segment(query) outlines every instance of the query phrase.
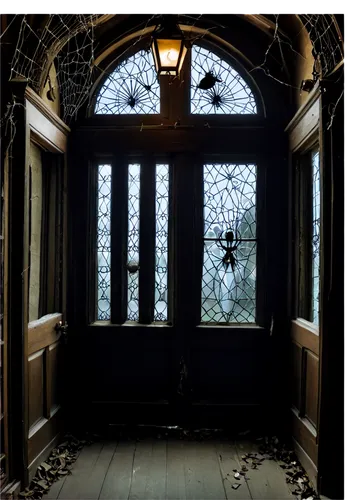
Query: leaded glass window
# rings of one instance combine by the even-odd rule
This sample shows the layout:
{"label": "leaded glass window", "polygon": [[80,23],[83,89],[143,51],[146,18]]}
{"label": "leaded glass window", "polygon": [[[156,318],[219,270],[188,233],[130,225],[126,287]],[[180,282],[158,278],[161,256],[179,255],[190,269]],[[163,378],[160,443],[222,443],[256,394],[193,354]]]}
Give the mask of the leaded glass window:
{"label": "leaded glass window", "polygon": [[319,156],[319,152],[317,151],[312,154],[312,191],[313,201],[312,208],[313,206],[312,215],[312,322],[319,325],[319,300],[320,278],[320,177]]}
{"label": "leaded glass window", "polygon": [[[169,164],[148,165],[142,166],[138,163],[132,163],[127,165],[128,181],[128,199],[122,201],[122,206],[126,213],[127,219],[127,233],[125,237],[127,249],[122,256],[116,255],[117,259],[121,260],[127,271],[126,312],[126,320],[139,322],[141,307],[139,293],[140,283],[141,251],[148,252],[148,247],[140,248],[140,240],[141,226],[146,223],[141,216],[141,203],[144,196],[143,214],[147,208],[150,213],[155,206],[155,236],[152,250],[155,263],[152,286],[154,301],[151,318],[156,322],[168,321],[168,242],[169,220]],[[97,205],[97,320],[111,320],[111,220],[114,216],[111,212],[111,197],[116,197],[116,192],[112,193],[112,165],[98,165]],[[141,168],[150,168],[155,176],[155,190],[152,197],[147,198],[141,184]],[[142,254],[142,262],[146,261]]]}
{"label": "leaded glass window", "polygon": [[[227,115],[244,114],[257,114],[257,104],[251,88],[245,80],[234,67],[212,51],[198,45],[193,45],[191,49],[190,108],[190,113],[203,115],[212,114]],[[107,115],[127,115],[160,114],[160,83],[157,77],[153,57],[150,50],[141,50],[120,63],[107,77],[98,92],[94,109],[94,114]]]}
{"label": "leaded glass window", "polygon": [[97,320],[109,320],[111,313],[110,291],[111,287],[110,277],[111,261],[111,183],[112,167],[108,164],[101,164],[98,167],[97,226]]}
{"label": "leaded glass window", "polygon": [[205,164],[204,169],[204,233],[202,283],[202,307],[201,316],[202,322],[229,323],[255,323],[256,305],[256,164]]}
{"label": "leaded glass window", "polygon": [[156,164],[156,230],[155,253],[155,298],[154,321],[165,321],[169,318],[167,309],[168,303],[168,236],[169,210],[169,165],[165,164]]}
{"label": "leaded glass window", "polygon": [[151,51],[140,50],[132,56],[120,63],[116,69],[110,74],[103,84],[97,97],[95,108],[95,114],[104,114],[108,115],[119,114],[158,114],[160,111],[160,88],[155,69]]}
{"label": "leaded glass window", "polygon": [[139,249],[140,209],[140,164],[129,164],[128,169],[128,234],[127,255],[128,263],[127,267],[128,271],[128,320],[138,321],[139,317]]}
{"label": "leaded glass window", "polygon": [[214,53],[200,46],[194,45],[192,49],[191,82],[191,114],[257,114],[257,108],[254,96],[251,89],[245,81],[233,67]]}

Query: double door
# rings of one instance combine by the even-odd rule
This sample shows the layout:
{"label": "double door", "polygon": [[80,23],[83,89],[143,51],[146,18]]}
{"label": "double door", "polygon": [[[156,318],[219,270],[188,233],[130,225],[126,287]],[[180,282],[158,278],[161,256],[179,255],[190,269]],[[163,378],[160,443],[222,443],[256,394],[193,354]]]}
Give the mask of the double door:
{"label": "double door", "polygon": [[[71,210],[74,266],[71,280],[75,293],[69,300],[75,314],[71,320],[76,335],[72,336],[74,359],[81,360],[76,395],[80,394],[80,407],[88,409],[95,423],[176,423],[186,421],[212,423],[219,418],[248,421],[266,401],[269,387],[270,339],[266,280],[265,207],[266,192],[265,166],[253,157],[245,158],[238,155],[204,156],[197,154],[178,153],[169,155],[145,154],[136,156],[112,155],[79,160],[72,185],[73,204]],[[88,184],[88,190],[79,188]]]}

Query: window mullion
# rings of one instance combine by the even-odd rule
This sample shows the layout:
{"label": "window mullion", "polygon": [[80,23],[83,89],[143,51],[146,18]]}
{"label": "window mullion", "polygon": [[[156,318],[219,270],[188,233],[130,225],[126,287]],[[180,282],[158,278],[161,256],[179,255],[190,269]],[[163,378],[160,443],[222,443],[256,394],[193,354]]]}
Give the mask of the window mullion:
{"label": "window mullion", "polygon": [[140,232],[139,249],[140,259],[139,264],[140,268],[139,273],[139,323],[148,324],[153,321],[154,307],[155,271],[155,192],[156,188],[155,167],[155,162],[151,158],[142,162],[141,166],[140,179],[141,190],[140,191]]}
{"label": "window mullion", "polygon": [[195,237],[194,242],[194,269],[200,270],[200,272],[195,273],[193,285],[194,303],[195,325],[201,324],[202,291],[201,290],[202,285],[203,253],[204,220],[203,208],[204,206],[204,194],[203,171],[203,163],[198,160],[198,158],[195,158],[194,172],[195,206],[195,217],[194,222],[195,226],[194,233]]}
{"label": "window mullion", "polygon": [[112,251],[111,270],[111,323],[120,324],[125,322],[127,318],[127,268],[126,270],[127,258],[128,210],[128,162],[126,162],[124,157],[118,157],[113,161],[112,178],[111,220],[111,247]]}

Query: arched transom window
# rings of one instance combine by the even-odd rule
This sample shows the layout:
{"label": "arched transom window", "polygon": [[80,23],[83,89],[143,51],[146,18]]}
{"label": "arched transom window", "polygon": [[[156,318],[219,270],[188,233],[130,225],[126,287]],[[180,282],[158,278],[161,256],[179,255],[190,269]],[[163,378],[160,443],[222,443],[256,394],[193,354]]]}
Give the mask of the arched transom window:
{"label": "arched transom window", "polygon": [[[190,101],[190,113],[197,115],[240,115],[257,114],[257,105],[252,89],[242,75],[228,62],[219,55],[199,45],[193,45],[191,50]],[[108,115],[145,114],[160,114],[160,85],[156,73],[152,54],[150,50],[141,50],[120,63],[107,77],[98,92],[95,107],[95,114]]]}

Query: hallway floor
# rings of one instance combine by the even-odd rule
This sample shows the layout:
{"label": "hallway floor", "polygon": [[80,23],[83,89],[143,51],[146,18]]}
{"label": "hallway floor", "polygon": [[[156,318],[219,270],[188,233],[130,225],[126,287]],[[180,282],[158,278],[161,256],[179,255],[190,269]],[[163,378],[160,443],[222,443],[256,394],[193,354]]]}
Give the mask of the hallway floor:
{"label": "hallway floor", "polygon": [[[247,441],[212,440],[199,442],[174,439],[162,439],[147,438],[138,442],[130,441],[103,440],[84,447],[73,467],[72,474],[54,483],[45,498],[49,500],[56,499],[68,500],[77,499],[85,500],[106,499],[146,500],[161,499],[196,500],[273,499],[280,500],[298,498],[291,493],[291,485],[286,483],[285,472],[276,461],[265,459],[255,470],[242,459],[243,455],[258,452],[257,446]],[[240,479],[234,479],[235,470],[240,471],[247,468],[246,476],[240,475]]]}

